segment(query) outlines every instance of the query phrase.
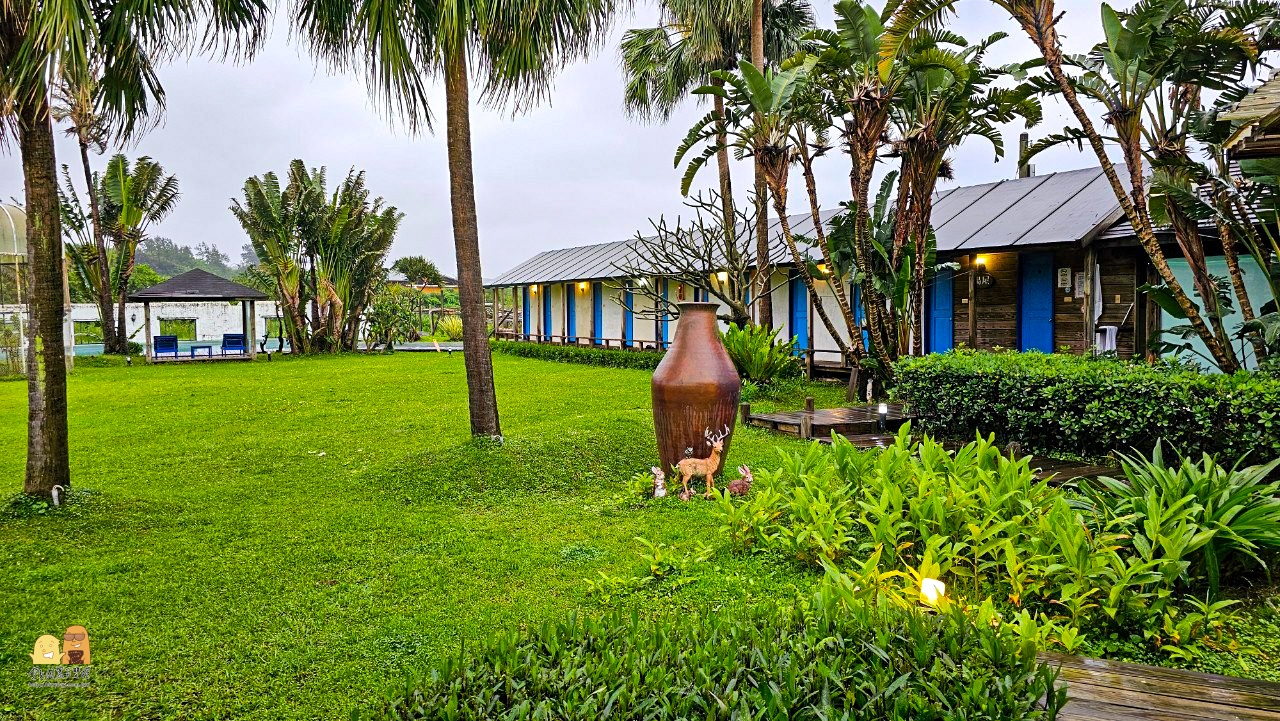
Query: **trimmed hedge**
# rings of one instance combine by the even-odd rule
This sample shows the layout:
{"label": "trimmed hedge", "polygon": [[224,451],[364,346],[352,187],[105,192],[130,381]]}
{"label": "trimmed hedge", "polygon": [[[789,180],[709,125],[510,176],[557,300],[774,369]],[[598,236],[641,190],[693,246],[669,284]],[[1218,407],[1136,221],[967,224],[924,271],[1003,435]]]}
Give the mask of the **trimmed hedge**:
{"label": "trimmed hedge", "polygon": [[[1063,704],[1065,693],[1052,690],[1056,672],[1036,661],[1034,642],[1021,639],[1008,625],[971,620],[958,608],[940,614],[879,610],[830,604],[827,612],[804,609],[711,610],[698,616],[652,621],[616,612],[600,620],[578,617],[522,633],[504,632],[473,654],[457,655],[389,697],[375,713],[382,719],[446,719],[458,721],[548,719],[571,721],[598,719],[665,721],[669,719],[873,719],[880,721],[979,719],[1010,721],[1050,718]],[[1042,697],[1050,710],[1039,710]]]}
{"label": "trimmed hedge", "polygon": [[666,354],[654,351],[635,351],[595,348],[584,346],[541,344],[530,342],[491,340],[490,344],[494,352],[510,355],[556,362],[581,364],[617,368],[630,368],[653,371]]}
{"label": "trimmed hedge", "polygon": [[1247,456],[1253,464],[1280,457],[1280,379],[1264,374],[1242,372],[1232,375],[1204,374],[1183,368],[1061,354],[958,351],[899,360],[895,395],[923,417],[916,427],[935,436],[970,441],[976,433],[994,433],[1001,442],[1018,441],[1025,449],[1100,458],[1113,451],[1148,453],[1159,439],[1184,455],[1216,454],[1229,464]]}

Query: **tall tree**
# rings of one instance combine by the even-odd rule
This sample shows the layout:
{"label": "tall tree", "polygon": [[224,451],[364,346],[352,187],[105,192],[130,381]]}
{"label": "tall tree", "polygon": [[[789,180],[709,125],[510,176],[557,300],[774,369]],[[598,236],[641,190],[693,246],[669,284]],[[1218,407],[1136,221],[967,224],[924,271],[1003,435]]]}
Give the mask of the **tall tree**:
{"label": "tall tree", "polygon": [[407,120],[410,130],[430,125],[427,89],[429,77],[440,74],[444,80],[446,137],[470,418],[472,436],[502,438],[489,345],[474,191],[470,113],[471,71],[478,70],[482,101],[523,109],[547,96],[553,74],[572,59],[586,56],[605,36],[616,5],[612,0],[565,0],[557,4],[523,0],[500,3],[447,0],[436,3],[360,0],[295,0],[294,26],[318,57],[334,65],[364,67],[371,93],[385,102],[389,111]]}
{"label": "tall tree", "polygon": [[[138,245],[146,239],[151,226],[161,221],[171,213],[180,197],[178,179],[173,175],[166,175],[162,166],[147,156],[139,157],[132,165],[124,154],[116,154],[110,160],[101,181],[100,193],[104,202],[102,212],[105,229],[114,244],[115,268],[111,281],[116,295],[116,328],[125,329],[126,306],[131,277],[135,268]],[[119,338],[127,343],[126,334],[120,332]],[[116,351],[127,351],[126,347]]]}
{"label": "tall tree", "polygon": [[[91,266],[88,270],[96,276],[93,286],[94,302],[98,306],[105,352],[121,352],[115,321],[112,311],[111,278],[105,235],[102,225],[97,190],[98,185],[89,160],[90,152],[100,154],[105,151],[108,134],[98,107],[100,63],[94,62],[86,73],[76,76],[64,75],[58,79],[54,94],[55,104],[52,110],[54,120],[68,123],[66,134],[76,137],[89,207],[88,234],[94,247],[94,254],[84,254],[84,261]],[[75,190],[67,177],[68,192]]]}
{"label": "tall tree", "polygon": [[69,486],[63,292],[63,250],[49,90],[58,77],[82,77],[90,73],[90,57],[102,59],[100,107],[107,127],[127,132],[148,109],[163,107],[163,92],[150,64],[151,52],[169,53],[194,46],[227,52],[250,50],[260,38],[268,8],[259,0],[158,0],[146,3],[123,3],[106,0],[87,0],[77,3],[57,3],[40,0],[9,0],[0,4],[0,113],[4,114],[3,132],[17,134],[23,165],[31,293],[29,307],[28,395],[29,417],[25,492],[49,497],[54,485]]}
{"label": "tall tree", "polygon": [[[1214,363],[1226,373],[1241,367],[1221,321],[1224,314],[1217,306],[1221,296],[1207,270],[1198,221],[1185,215],[1176,204],[1164,204],[1161,199],[1190,191],[1189,125],[1202,111],[1203,92],[1227,89],[1257,65],[1260,52],[1275,46],[1277,7],[1273,1],[1235,3],[1218,0],[1145,0],[1124,14],[1103,3],[1101,17],[1105,38],[1087,58],[1066,55],[1056,25],[1060,18],[1054,0],[992,0],[1011,15],[1039,50],[1049,76],[1044,90],[1061,95],[1078,122],[1032,148],[1033,154],[1057,142],[1089,143],[1117,199],[1163,284],[1148,291],[1166,310],[1186,320],[1188,333],[1204,342]],[[1199,305],[1175,276],[1154,228],[1161,220],[1168,223],[1190,270]],[[1111,135],[1103,135],[1086,111],[1081,98],[1100,104]],[[1121,149],[1128,177],[1122,177],[1108,155],[1108,143]],[[1155,171],[1149,180],[1145,169],[1148,165]]]}
{"label": "tall tree", "polygon": [[423,255],[401,257],[393,263],[392,268],[405,276],[410,283],[419,284],[428,284],[441,285],[443,276],[433,261],[429,260]]}
{"label": "tall tree", "polygon": [[[664,0],[660,26],[627,31],[621,45],[622,68],[625,78],[624,103],[628,112],[643,119],[666,121],[694,87],[705,84],[724,85],[714,71],[735,69],[739,61],[752,56],[752,25],[755,1],[750,7],[742,0],[711,2],[695,0]],[[762,1],[762,54],[768,62],[778,63],[802,49],[802,37],[814,26],[811,8],[805,0]],[[719,125],[719,150],[716,155],[723,241],[721,250],[730,266],[738,264],[733,255],[739,251],[730,166],[729,147],[725,137],[724,98],[713,94],[712,118]],[[756,305],[769,302],[768,273],[762,273],[753,298]],[[768,268],[768,253],[756,244],[757,269]],[[771,318],[771,307],[760,312],[762,318]]]}

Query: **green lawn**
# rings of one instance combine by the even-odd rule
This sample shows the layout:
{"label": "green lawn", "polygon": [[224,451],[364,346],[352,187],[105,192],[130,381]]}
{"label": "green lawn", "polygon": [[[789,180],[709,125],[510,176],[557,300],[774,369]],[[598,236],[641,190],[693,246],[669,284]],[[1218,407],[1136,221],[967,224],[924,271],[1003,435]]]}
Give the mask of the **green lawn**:
{"label": "green lawn", "polygon": [[[637,564],[635,536],[691,548],[698,539],[714,540],[716,522],[711,503],[637,503],[623,494],[626,480],[655,462],[647,373],[494,357],[506,444],[499,448],[469,440],[461,356],[403,353],[254,363],[80,368],[70,382],[72,467],[75,484],[94,493],[55,517],[0,517],[0,715],[27,718],[337,718],[379,696],[408,670],[491,635],[494,629],[538,622],[598,602],[587,598],[587,581],[600,571],[629,575]],[[788,596],[813,579],[765,560],[724,554],[715,557],[716,579],[679,592],[662,610],[708,613],[725,601]],[[85,625],[92,641],[93,682],[90,688],[26,688],[35,637]],[[16,492],[21,480],[25,439],[25,385],[0,382],[0,474]],[[777,446],[793,444],[755,430],[739,430],[729,463],[772,464]],[[821,403],[837,403],[840,387],[817,388]]]}

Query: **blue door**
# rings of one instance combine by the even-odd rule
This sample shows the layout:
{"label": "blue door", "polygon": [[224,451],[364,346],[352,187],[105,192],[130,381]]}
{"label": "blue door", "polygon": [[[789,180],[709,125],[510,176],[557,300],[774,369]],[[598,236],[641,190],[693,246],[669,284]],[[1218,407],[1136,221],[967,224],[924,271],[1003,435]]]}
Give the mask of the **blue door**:
{"label": "blue door", "polygon": [[[669,317],[666,311],[666,306],[664,303],[663,313],[661,319],[661,337],[663,344],[664,349],[669,342]],[[665,277],[662,281],[662,297],[665,302],[669,299],[669,282]]]}
{"label": "blue door", "polygon": [[603,335],[602,327],[603,323],[603,292],[602,283],[597,282],[592,284],[592,342],[595,343],[601,342]]}
{"label": "blue door", "polygon": [[543,313],[542,336],[543,340],[549,341],[552,336],[552,307],[550,286],[542,285],[543,303]]}
{"label": "blue door", "polygon": [[950,269],[938,270],[933,281],[926,290],[926,310],[927,314],[926,325],[928,335],[926,339],[927,351],[933,353],[945,352],[954,348],[954,300],[953,295],[954,271]]}
{"label": "blue door", "polygon": [[632,347],[634,338],[634,315],[633,311],[634,303],[634,296],[629,284],[624,293],[624,306],[623,310],[624,320],[623,338],[625,347]]}
{"label": "blue door", "polygon": [[808,291],[802,280],[793,275],[789,281],[789,302],[790,334],[796,341],[796,349],[805,349],[809,347],[808,326]]}
{"label": "blue door", "polygon": [[568,337],[568,342],[573,343],[577,343],[576,330],[576,295],[575,286],[572,282],[565,284],[565,299],[567,310],[566,334]]}
{"label": "blue door", "polygon": [[1019,333],[1019,346],[1022,351],[1036,350],[1051,354],[1053,350],[1053,297],[1054,289],[1053,266],[1053,255],[1049,253],[1019,255],[1019,295],[1018,299]]}
{"label": "blue door", "polygon": [[522,287],[522,311],[523,333],[527,340],[530,333],[532,310],[530,303],[530,299],[529,286]]}

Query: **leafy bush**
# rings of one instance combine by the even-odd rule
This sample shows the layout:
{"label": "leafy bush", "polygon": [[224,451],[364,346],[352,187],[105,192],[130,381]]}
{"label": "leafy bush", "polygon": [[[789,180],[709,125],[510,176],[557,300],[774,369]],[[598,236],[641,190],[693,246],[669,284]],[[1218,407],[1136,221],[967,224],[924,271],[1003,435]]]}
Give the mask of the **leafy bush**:
{"label": "leafy bush", "polygon": [[436,329],[437,334],[442,336],[448,341],[461,341],[463,338],[463,326],[461,318],[455,315],[450,315],[441,318],[437,324]]}
{"label": "leafy bush", "polygon": [[1050,718],[1063,706],[1066,692],[1054,689],[1055,672],[1035,659],[1035,647],[1009,628],[973,620],[960,611],[932,614],[855,607],[846,609],[818,602],[807,608],[759,608],[737,613],[713,613],[672,621],[651,621],[618,611],[599,620],[576,615],[526,632],[507,631],[477,651],[448,659],[429,675],[411,681],[374,712],[381,719],[639,719],[830,718],[925,721],[956,718],[1016,720]]}
{"label": "leafy bush", "polygon": [[998,599],[1002,612],[1037,623],[1045,642],[1077,653],[1090,641],[1110,634],[1147,649],[1179,655],[1193,655],[1202,644],[1221,644],[1232,601],[1203,600],[1205,585],[1216,586],[1212,564],[1280,545],[1275,524],[1277,487],[1262,480],[1276,465],[1233,472],[1214,466],[1161,470],[1160,459],[1129,471],[1132,477],[1148,474],[1130,494],[1110,484],[1090,494],[1091,502],[1035,478],[1028,461],[1005,458],[991,440],[979,439],[952,453],[928,438],[913,443],[905,426],[891,447],[863,452],[837,436],[829,449],[815,443],[805,452],[786,455],[780,469],[756,472],[753,495],[738,503],[723,493],[718,501],[723,531],[740,547],[768,550],[826,570],[828,584],[865,603],[910,606],[919,602],[922,579],[945,579],[950,596],[962,600]]}
{"label": "leafy bush", "polygon": [[1199,463],[1184,458],[1178,466],[1165,466],[1162,449],[1158,445],[1151,459],[1121,456],[1125,480],[1099,478],[1100,486],[1087,486],[1087,494],[1103,517],[1129,529],[1133,544],[1143,555],[1152,555],[1154,547],[1164,543],[1166,549],[1184,539],[1182,558],[1189,566],[1189,574],[1207,579],[1211,597],[1216,596],[1223,570],[1251,563],[1266,568],[1259,553],[1280,550],[1280,481],[1267,481],[1280,464],[1280,458],[1264,466],[1226,468],[1207,455]]}
{"label": "leafy bush", "polygon": [[741,328],[735,324],[731,324],[722,336],[723,344],[741,378],[760,384],[768,384],[776,380],[797,377],[802,373],[794,353],[794,340],[777,341],[778,329],[769,329],[762,326],[751,325]]}
{"label": "leafy bush", "polygon": [[1202,374],[1175,367],[1093,359],[1062,354],[958,351],[904,359],[898,363],[897,396],[922,416],[920,428],[939,437],[968,440],[976,433],[994,433],[1000,442],[1018,441],[1024,448],[1094,457],[1136,449],[1147,454],[1160,439],[1192,457],[1204,453],[1261,462],[1280,456],[1280,378],[1258,373]]}
{"label": "leafy bush", "polygon": [[490,340],[491,347],[496,352],[516,356],[557,362],[582,364],[618,368],[629,368],[653,371],[661,361],[664,354],[658,352],[606,349],[567,345],[547,345],[527,342]]}

